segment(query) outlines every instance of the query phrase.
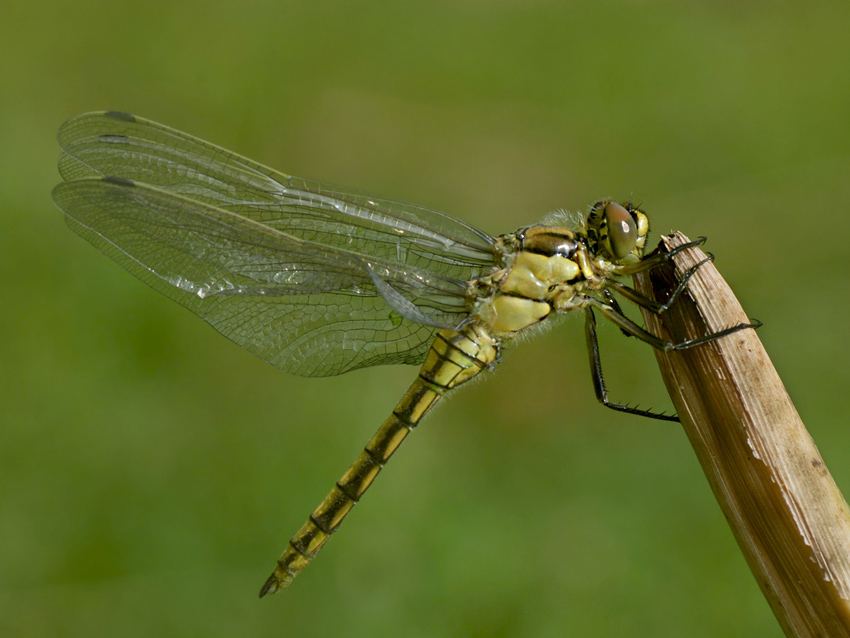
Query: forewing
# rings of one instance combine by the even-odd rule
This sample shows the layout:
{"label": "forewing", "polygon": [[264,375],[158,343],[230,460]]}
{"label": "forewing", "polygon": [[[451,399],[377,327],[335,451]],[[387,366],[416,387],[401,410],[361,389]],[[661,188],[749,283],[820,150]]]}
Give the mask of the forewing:
{"label": "forewing", "polygon": [[114,112],[96,112],[79,116],[62,125],[58,137],[63,153],[58,167],[66,181],[91,176],[116,176],[150,184],[256,221],[268,227],[309,241],[423,269],[438,275],[464,282],[495,263],[494,238],[462,221],[440,212],[406,203],[283,174],[234,153],[176,130],[130,114]]}
{"label": "forewing", "polygon": [[152,186],[117,178],[78,178],[54,188],[54,200],[65,213],[70,227],[144,282],[193,311],[234,342],[285,371],[306,376],[328,376],[367,366],[388,363],[419,363],[423,358],[439,322],[421,326],[397,312],[375,290],[375,277],[407,297],[418,298],[429,315],[447,322],[461,322],[466,316],[461,285],[419,269],[377,259],[365,262],[361,254],[299,238],[241,215]]}

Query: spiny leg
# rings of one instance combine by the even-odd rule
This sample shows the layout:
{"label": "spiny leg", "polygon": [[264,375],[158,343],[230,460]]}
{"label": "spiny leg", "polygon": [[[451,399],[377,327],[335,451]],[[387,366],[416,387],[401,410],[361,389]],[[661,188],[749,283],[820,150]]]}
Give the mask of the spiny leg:
{"label": "spiny leg", "polygon": [[[710,252],[707,257],[687,270],[665,303],[660,303],[641,294],[634,289],[612,279],[608,281],[602,291],[605,302],[588,297],[588,305],[585,309],[586,338],[595,393],[600,403],[614,410],[661,420],[679,422],[678,417],[663,414],[611,402],[605,385],[593,306],[598,308],[604,316],[615,323],[624,335],[636,337],[662,351],[682,350],[710,342],[749,327],[758,328],[762,323],[741,324],[710,335],[676,344],[662,339],[653,335],[627,317],[613,294],[615,292],[655,314],[662,314],[670,308],[687,287],[689,281],[700,267],[715,258]],[[660,247],[638,263],[618,268],[616,274],[632,274],[648,270],[664,263],[683,250],[701,245],[707,240],[704,236],[665,252],[661,252]]]}
{"label": "spiny leg", "polygon": [[[612,293],[608,288],[603,288],[602,292],[608,304],[618,313],[625,316],[625,314],[622,309],[619,303]],[[632,337],[633,335],[622,328],[619,328],[622,334],[627,337]],[[594,318],[594,327],[595,325],[595,316]],[[595,326],[594,328],[594,336],[595,334]]]}
{"label": "spiny leg", "polygon": [[654,412],[616,403],[609,400],[603,374],[597,333],[595,316],[591,307],[585,307],[585,327],[587,346],[590,362],[592,379],[597,399],[606,407],[617,411],[660,420],[679,422],[678,416]]}
{"label": "spiny leg", "polygon": [[[709,262],[714,260],[714,254],[708,253],[707,257],[690,268],[683,274],[681,279],[676,288],[664,304],[660,303],[646,297],[634,289],[617,281],[612,279],[605,283],[605,288],[606,292],[610,290],[618,293],[627,299],[655,314],[661,314],[669,310],[678,298],[687,287],[689,281],[700,267]],[[605,294],[610,303],[613,298]],[[619,311],[619,307],[612,303],[611,304]],[[664,254],[674,254],[672,252]]]}
{"label": "spiny leg", "polygon": [[749,328],[759,328],[763,323],[755,319],[752,323],[742,323],[702,337],[691,339],[678,343],[674,343],[660,338],[650,333],[610,305],[591,297],[587,297],[586,300],[590,306],[599,310],[605,317],[613,322],[625,331],[657,349],[665,352],[674,351],[680,351],[708,343],[742,330]]}
{"label": "spiny leg", "polygon": [[[661,420],[679,422],[678,416],[661,414],[625,405],[614,403],[609,400],[603,374],[593,306],[599,309],[605,317],[615,323],[625,335],[636,337],[662,351],[683,350],[714,341],[747,328],[758,328],[763,324],[758,321],[746,324],[741,324],[698,338],[678,343],[669,342],[653,335],[624,315],[620,306],[609,291],[605,289],[604,294],[608,303],[604,303],[594,298],[586,298],[589,304],[585,309],[585,324],[587,345],[590,361],[592,378],[597,399],[605,406],[618,411]],[[695,270],[702,262],[690,270]]]}
{"label": "spiny leg", "polygon": [[[621,316],[626,316],[617,300],[612,293],[617,292],[627,299],[655,314],[661,315],[669,309],[687,287],[689,281],[700,267],[709,262],[714,260],[715,256],[709,252],[707,257],[690,268],[685,272],[675,290],[663,304],[646,297],[632,288],[612,279],[607,281],[602,291],[608,304]],[[625,336],[630,337],[634,335],[621,327],[621,331]]]}

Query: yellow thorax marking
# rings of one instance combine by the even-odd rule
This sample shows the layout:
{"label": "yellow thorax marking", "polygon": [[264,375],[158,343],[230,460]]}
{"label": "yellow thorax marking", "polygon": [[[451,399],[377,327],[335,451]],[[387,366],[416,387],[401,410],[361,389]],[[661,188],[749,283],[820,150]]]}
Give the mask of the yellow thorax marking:
{"label": "yellow thorax marking", "polygon": [[579,276],[580,270],[576,262],[560,255],[549,256],[522,251],[517,257],[508,275],[499,287],[503,292],[519,294],[529,299],[542,300],[549,298],[553,292],[550,288],[573,280]]}

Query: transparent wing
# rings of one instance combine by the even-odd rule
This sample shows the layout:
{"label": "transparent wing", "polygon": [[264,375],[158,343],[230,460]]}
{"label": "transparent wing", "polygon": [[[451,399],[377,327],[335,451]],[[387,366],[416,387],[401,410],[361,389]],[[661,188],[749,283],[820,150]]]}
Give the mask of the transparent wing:
{"label": "transparent wing", "polygon": [[[391,363],[418,363],[423,359],[437,327],[455,325],[466,319],[465,283],[406,263],[297,237],[282,230],[280,225],[269,224],[160,188],[122,178],[81,177],[57,186],[52,194],[70,227],[144,282],[198,314],[226,336],[280,369],[305,376],[328,376],[367,366]],[[351,245],[369,248],[362,237]],[[65,158],[65,168],[82,165]],[[327,231],[312,236],[326,238]]]}
{"label": "transparent wing", "polygon": [[457,219],[434,210],[283,174],[236,154],[186,134],[145,119],[119,112],[97,112],[78,116],[61,126],[58,137],[63,152],[58,166],[65,181],[94,176],[115,176],[134,180],[155,186],[251,219],[268,227],[306,240],[420,268],[435,274],[462,281],[494,264],[494,238]]}

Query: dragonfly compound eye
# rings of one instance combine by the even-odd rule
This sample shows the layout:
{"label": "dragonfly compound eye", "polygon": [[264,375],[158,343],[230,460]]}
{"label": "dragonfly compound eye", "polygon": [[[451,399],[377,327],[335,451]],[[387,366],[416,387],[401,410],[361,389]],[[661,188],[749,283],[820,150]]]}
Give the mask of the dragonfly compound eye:
{"label": "dragonfly compound eye", "polygon": [[621,205],[614,202],[610,202],[604,206],[603,223],[600,232],[602,243],[616,260],[623,259],[633,252],[638,240],[638,229],[634,219],[629,211]]}

